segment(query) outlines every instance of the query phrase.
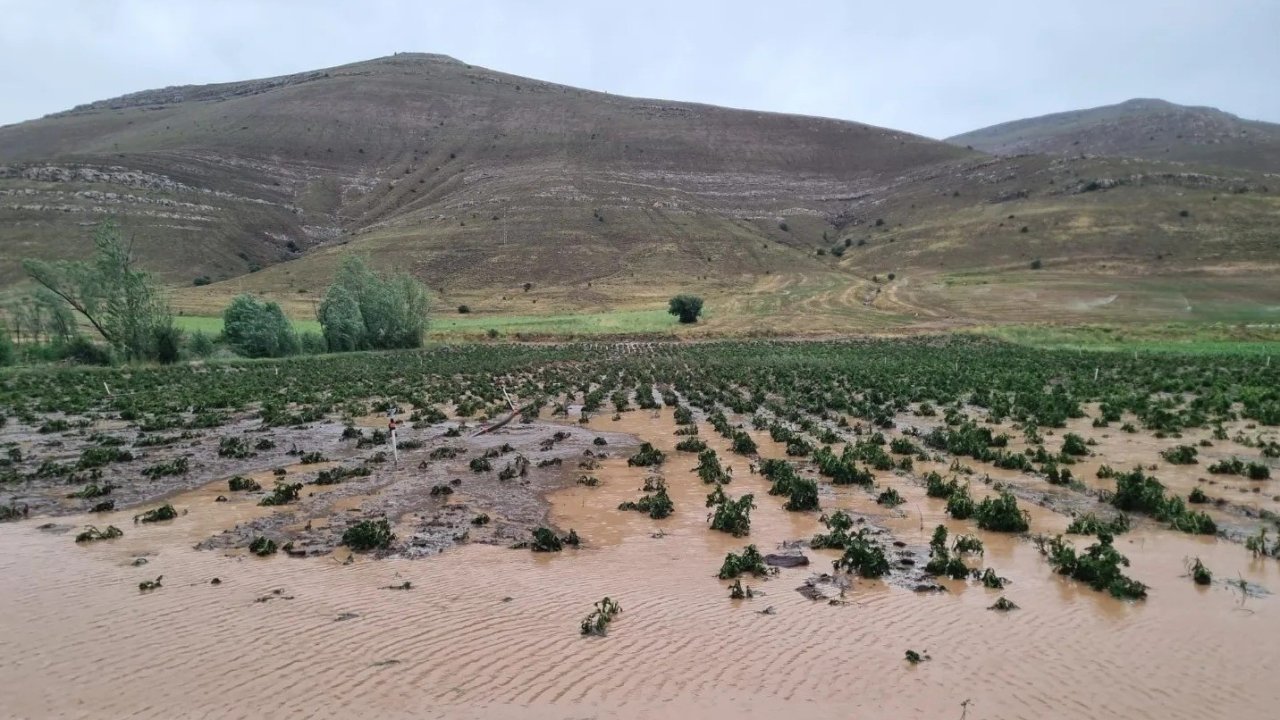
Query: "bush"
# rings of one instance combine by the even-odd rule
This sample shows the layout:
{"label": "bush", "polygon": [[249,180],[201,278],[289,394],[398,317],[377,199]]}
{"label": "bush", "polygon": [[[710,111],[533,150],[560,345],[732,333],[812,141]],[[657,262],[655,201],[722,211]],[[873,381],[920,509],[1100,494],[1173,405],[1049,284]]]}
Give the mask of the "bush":
{"label": "bush", "polygon": [[1043,265],[1041,259],[1037,258],[1030,263],[1030,269],[1034,270],[1038,270],[1042,269]]}
{"label": "bush", "polygon": [[1129,566],[1129,561],[1112,546],[1112,535],[1103,533],[1098,535],[1098,542],[1088,548],[1083,556],[1077,556],[1073,546],[1063,540],[1061,535],[1045,543],[1040,539],[1041,552],[1047,554],[1050,565],[1059,573],[1087,583],[1097,591],[1107,590],[1113,597],[1138,599],[1146,597],[1146,585],[1125,576],[1120,568]]}
{"label": "bush", "polygon": [[665,485],[659,484],[652,494],[646,494],[637,501],[633,502],[625,502],[619,505],[618,510],[647,512],[652,519],[660,519],[669,516],[674,509],[674,505],[667,492]]}
{"label": "bush", "polygon": [[79,364],[101,366],[111,365],[112,357],[110,349],[106,346],[95,343],[83,335],[77,335],[58,349],[58,356],[63,359],[70,360]]}
{"label": "bush", "polygon": [[377,549],[385,549],[395,540],[395,536],[392,532],[388,521],[385,517],[376,521],[364,520],[346,529],[342,538],[342,543],[357,552],[362,552]]}
{"label": "bush", "polygon": [[465,304],[457,305],[457,313],[462,314],[470,314],[471,310],[469,306]]}
{"label": "bush", "polygon": [[1171,527],[1192,534],[1215,534],[1217,529],[1213,520],[1205,512],[1188,510],[1182,499],[1176,496],[1166,496],[1164,487],[1156,478],[1144,475],[1140,468],[1116,476],[1117,488],[1111,499],[1111,504],[1119,510],[1149,514],[1161,521],[1169,522]]}
{"label": "bush", "polygon": [[178,514],[175,508],[170,503],[163,506],[146,511],[134,517],[134,522],[149,523],[170,520],[176,518]]}
{"label": "bush", "polygon": [[643,467],[654,466],[662,464],[665,459],[664,453],[652,446],[652,443],[644,442],[638,452],[628,458],[628,465]]}
{"label": "bush", "polygon": [[278,548],[276,543],[272,540],[263,536],[258,536],[253,540],[249,546],[249,551],[255,555],[263,557],[276,553]]}
{"label": "bush", "polygon": [[257,491],[261,489],[260,484],[249,478],[237,475],[229,479],[228,483],[229,487],[229,491],[233,492],[248,491]]}
{"label": "bush", "polygon": [[187,347],[188,352],[193,356],[199,358],[204,358],[213,354],[215,347],[213,338],[209,335],[201,331],[197,331],[192,333],[188,336]]}
{"label": "bush", "polygon": [[1194,446],[1186,445],[1179,445],[1163,450],[1160,454],[1168,463],[1180,465],[1196,464],[1198,451]]}
{"label": "bush", "polygon": [[299,493],[302,487],[302,483],[285,483],[277,482],[271,494],[261,499],[258,505],[265,506],[273,506],[284,505],[298,499]]}
{"label": "bush", "polygon": [[1066,455],[1077,456],[1084,456],[1088,455],[1088,449],[1084,439],[1079,435],[1072,433],[1067,433],[1064,438],[1062,453]]}
{"label": "bush", "polygon": [[731,500],[724,496],[721,486],[716,485],[719,494],[719,498],[711,517],[711,529],[729,533],[736,537],[741,537],[749,534],[750,526],[750,511],[755,508],[754,497],[750,494],[746,494],[735,500]]}
{"label": "bush", "polygon": [[796,478],[791,487],[790,498],[783,508],[789,511],[807,511],[819,509],[819,501],[817,485],[812,479],[804,478]]}
{"label": "bush", "polygon": [[202,275],[194,278],[193,281],[193,286],[199,287],[200,286],[205,286],[211,284],[212,281],[210,277],[206,275]]}
{"label": "bush", "polygon": [[704,302],[701,297],[685,294],[679,294],[669,300],[669,314],[677,316],[681,324],[695,324],[702,312]]}
{"label": "bush", "polygon": [[289,322],[278,304],[260,300],[249,294],[243,294],[234,298],[223,314],[224,325],[223,336],[227,343],[239,353],[251,358],[280,357],[295,354],[300,350],[298,340]]}
{"label": "bush", "polygon": [[1130,528],[1130,522],[1126,514],[1120,513],[1110,520],[1104,520],[1091,512],[1074,519],[1068,526],[1066,530],[1066,534],[1095,535],[1106,533],[1114,536],[1127,532]]}
{"label": "bush", "polygon": [[895,507],[906,502],[894,488],[889,488],[879,494],[876,500],[877,504],[889,507]]}
{"label": "bush", "polygon": [[298,335],[299,344],[299,348],[302,353],[312,355],[325,354],[328,350],[327,344],[323,335],[313,332],[305,332]]}
{"label": "bush", "polygon": [[1002,491],[997,498],[986,498],[980,503],[975,512],[978,527],[985,530],[1008,532],[1025,532],[1029,527],[1029,514],[1025,511],[1018,508],[1016,498],[1007,491]]}
{"label": "bush", "polygon": [[850,536],[843,555],[833,562],[835,570],[843,570],[854,573],[866,578],[877,578],[889,573],[889,564],[882,547],[868,536],[866,528],[859,530],[857,534]]}
{"label": "bush", "polygon": [[741,554],[728,553],[718,573],[718,578],[724,580],[736,578],[745,573],[750,573],[758,577],[766,576],[772,573],[764,563],[763,558],[756,546],[752,544],[745,547]]}
{"label": "bush", "polygon": [[963,520],[973,516],[977,508],[976,504],[969,492],[968,485],[955,487],[948,498],[945,511],[954,519]]}

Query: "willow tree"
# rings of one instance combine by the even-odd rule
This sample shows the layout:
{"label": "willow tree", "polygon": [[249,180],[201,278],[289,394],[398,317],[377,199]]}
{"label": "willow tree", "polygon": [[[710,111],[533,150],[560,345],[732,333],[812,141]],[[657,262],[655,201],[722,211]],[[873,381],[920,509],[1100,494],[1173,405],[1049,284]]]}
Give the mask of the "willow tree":
{"label": "willow tree", "polygon": [[344,259],[318,310],[318,316],[328,347],[332,351],[408,348],[420,347],[427,327],[429,306],[428,291],[424,285],[406,273],[380,274],[370,268],[362,258],[352,255]]}
{"label": "willow tree", "polygon": [[177,331],[173,324],[173,317],[154,278],[146,271],[135,269],[131,248],[122,238],[118,226],[111,220],[98,225],[94,233],[94,256],[86,261],[47,261],[28,259],[23,261],[23,268],[33,280],[58,297],[86,319],[122,358],[128,360],[158,359],[165,361],[175,360]]}

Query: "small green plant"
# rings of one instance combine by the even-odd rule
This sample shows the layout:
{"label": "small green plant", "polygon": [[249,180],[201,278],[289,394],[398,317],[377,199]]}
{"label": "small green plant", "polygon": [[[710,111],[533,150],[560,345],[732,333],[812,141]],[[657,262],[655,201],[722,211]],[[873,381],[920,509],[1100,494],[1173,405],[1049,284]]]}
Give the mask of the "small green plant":
{"label": "small green plant", "polygon": [[727,553],[718,575],[719,579],[725,580],[736,578],[743,574],[748,573],[758,577],[762,577],[771,574],[770,568],[765,565],[763,558],[754,544],[745,546],[741,554]]}
{"label": "small green plant", "polygon": [[170,520],[176,518],[178,514],[175,508],[170,503],[147,511],[133,517],[134,522],[149,523]]}
{"label": "small green plant", "polygon": [[139,590],[142,592],[148,592],[162,587],[162,581],[163,575],[157,577],[153,580],[146,580],[139,583]]}
{"label": "small green plant", "polygon": [[991,589],[1003,589],[1007,581],[1006,578],[1001,577],[991,568],[986,568],[979,578],[984,587]]}
{"label": "small green plant", "polygon": [[921,662],[932,658],[926,652],[923,655],[913,650],[908,649],[905,654],[905,659],[913,665],[919,664]]}
{"label": "small green plant", "polygon": [[484,457],[477,457],[470,460],[469,467],[473,472],[487,472],[492,470],[492,465],[489,459]]}
{"label": "small green plant", "polygon": [[1146,585],[1124,575],[1121,568],[1129,566],[1129,561],[1112,546],[1113,537],[1107,533],[1098,533],[1098,542],[1088,547],[1083,555],[1078,555],[1072,545],[1064,540],[1061,535],[1047,541],[1042,537],[1037,539],[1038,546],[1056,572],[1087,583],[1095,590],[1108,592],[1116,598],[1142,599],[1146,597]]}
{"label": "small green plant", "polygon": [[66,496],[69,498],[88,499],[92,499],[104,496],[109,494],[119,487],[109,482],[99,485],[95,483],[90,483],[80,490]]}
{"label": "small green plant", "polygon": [[278,550],[277,544],[272,540],[264,536],[258,536],[249,544],[249,550],[252,554],[263,557],[275,554]]}
{"label": "small green plant", "polygon": [[248,491],[257,491],[261,489],[260,484],[249,478],[237,475],[228,480],[229,491],[235,492]]}
{"label": "small green plant", "polygon": [[152,479],[157,479],[161,477],[181,475],[187,473],[189,469],[189,462],[186,456],[175,458],[167,462],[159,463],[148,467],[142,470],[143,475]]}
{"label": "small green plant", "polygon": [[1200,585],[1210,585],[1212,582],[1212,574],[1197,556],[1188,568],[1195,584]]}
{"label": "small green plant", "polygon": [[477,527],[487,525],[490,521],[490,517],[486,514],[482,513],[472,518],[471,523],[472,525]]}
{"label": "small green plant", "polygon": [[287,504],[298,499],[302,487],[302,483],[289,483],[277,482],[271,494],[263,498],[259,501],[259,505],[264,506],[275,506]]}
{"label": "small green plant", "polygon": [[676,444],[676,450],[682,452],[692,452],[701,453],[707,449],[706,443],[697,437],[686,437]]}
{"label": "small green plant", "polygon": [[668,516],[674,511],[674,504],[667,492],[665,484],[660,484],[649,494],[643,495],[638,501],[621,503],[618,507],[619,510],[644,512],[654,519],[660,519]]}
{"label": "small green plant", "polygon": [[358,552],[388,548],[396,538],[386,517],[375,520],[363,520],[347,528],[342,537],[342,544]]}
{"label": "small green plant", "polygon": [[117,538],[123,536],[123,532],[117,527],[113,525],[109,525],[103,531],[95,526],[90,525],[83,531],[76,536],[75,543],[84,543]]}
{"label": "small green plant", "polygon": [[1095,535],[1104,532],[1114,536],[1127,532],[1130,528],[1130,522],[1128,516],[1123,513],[1119,513],[1109,520],[1103,520],[1094,513],[1090,512],[1074,519],[1068,526],[1066,530],[1066,534]]}
{"label": "small green plant", "polygon": [[[713,512],[710,516],[711,529],[729,533],[736,537],[742,537],[749,534],[750,528],[750,511],[756,507],[753,494],[746,494],[734,501],[726,497],[720,502],[716,504]],[[716,485],[720,495],[724,495],[720,485]]]}
{"label": "small green plant", "polygon": [[1062,454],[1073,456],[1084,456],[1088,455],[1089,451],[1084,438],[1077,434],[1073,433],[1065,433],[1062,449]]}
{"label": "small green plant", "polygon": [[959,520],[967,519],[973,516],[978,506],[970,494],[968,484],[956,486],[950,494],[947,500],[946,511],[952,518]]}
{"label": "small green plant", "polygon": [[1196,464],[1198,451],[1194,446],[1186,445],[1177,445],[1177,446],[1163,450],[1160,454],[1168,463],[1180,465]]}
{"label": "small green plant", "polygon": [[638,452],[631,456],[628,460],[628,465],[633,466],[646,467],[659,465],[663,463],[665,459],[665,454],[653,447],[651,443],[644,442]]}
{"label": "small green plant", "polygon": [[866,578],[877,578],[888,574],[890,567],[882,547],[870,537],[867,530],[864,528],[850,536],[843,555],[832,563],[835,569],[857,574]]}
{"label": "small green plant", "polygon": [[594,604],[594,608],[580,624],[581,635],[606,636],[609,624],[622,610],[621,606],[609,597],[606,597]]}
{"label": "small green plant", "polygon": [[974,514],[976,518],[978,527],[985,530],[1007,532],[1026,532],[1029,528],[1029,514],[1025,511],[1018,508],[1016,499],[1009,491],[1001,491],[997,498],[988,497],[979,504]]}
{"label": "small green plant", "polygon": [[698,456],[698,463],[694,470],[705,484],[717,483],[727,483],[732,479],[721,465],[717,453],[714,449],[703,449]]}
{"label": "small green plant", "polygon": [[895,507],[906,502],[894,488],[889,488],[878,495],[876,502],[881,505],[889,507]]}
{"label": "small green plant", "polygon": [[1002,611],[1006,612],[1018,609],[1020,607],[1003,596],[1001,596],[993,605],[988,607],[989,610]]}
{"label": "small green plant", "polygon": [[985,551],[982,541],[978,538],[972,535],[959,535],[953,544],[952,551],[961,554],[973,554],[984,555]]}
{"label": "small green plant", "polygon": [[810,540],[810,547],[815,549],[828,548],[842,549],[846,547],[850,540],[849,530],[853,527],[854,521],[844,510],[838,510],[829,515],[825,514],[820,517],[820,521],[827,527],[828,532],[816,535]]}

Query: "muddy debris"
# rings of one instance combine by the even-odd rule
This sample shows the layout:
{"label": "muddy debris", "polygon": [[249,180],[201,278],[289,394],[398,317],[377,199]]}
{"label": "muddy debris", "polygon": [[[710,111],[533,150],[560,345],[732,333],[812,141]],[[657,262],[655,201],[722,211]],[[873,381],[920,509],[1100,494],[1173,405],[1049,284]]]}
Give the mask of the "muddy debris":
{"label": "muddy debris", "polygon": [[789,552],[782,554],[768,554],[764,556],[764,560],[765,564],[776,567],[789,568],[807,566],[811,563],[808,557],[797,552]]}

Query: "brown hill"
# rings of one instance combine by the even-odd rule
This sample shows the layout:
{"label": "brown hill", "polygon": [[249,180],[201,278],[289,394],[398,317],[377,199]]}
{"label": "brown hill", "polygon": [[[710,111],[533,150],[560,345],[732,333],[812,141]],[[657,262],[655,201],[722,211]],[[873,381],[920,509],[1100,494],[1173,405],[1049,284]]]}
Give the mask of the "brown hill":
{"label": "brown hill", "polygon": [[952,144],[1001,155],[1032,153],[1058,155],[1105,155],[1191,163],[1264,172],[1280,172],[1280,125],[1243,119],[1215,108],[1183,106],[1157,99],[1134,99],[1116,105],[1053,114],[995,125],[948,138]]}
{"label": "brown hill", "polygon": [[[406,54],[315,72],[257,81],[141,92],[0,129],[0,282],[11,291],[20,283],[19,257],[76,257],[87,248],[90,225],[113,215],[133,237],[140,260],[174,284],[176,306],[188,312],[216,312],[234,292],[255,291],[282,299],[294,314],[308,315],[343,253],[365,252],[376,265],[410,270],[451,304],[467,302],[479,316],[658,308],[674,290],[694,290],[709,297],[707,332],[853,330],[923,322],[1047,319],[1264,319],[1280,301],[1280,291],[1241,275],[1274,266],[1278,254],[1271,229],[1280,210],[1275,190],[1261,174],[1129,159],[1031,156],[996,158],[937,141],[851,122],[613,96],[489,71],[440,56]],[[216,282],[193,288],[199,275]],[[1028,270],[1037,257],[1045,270]]]}

